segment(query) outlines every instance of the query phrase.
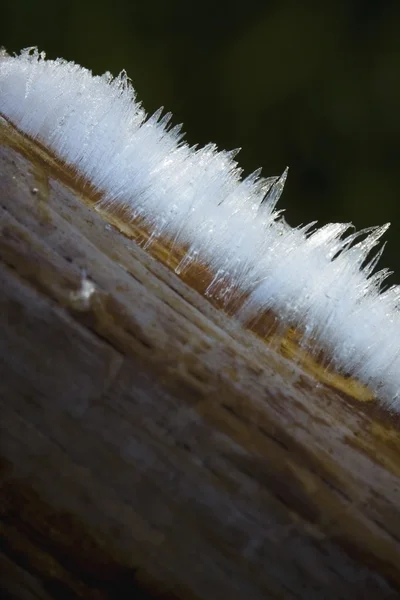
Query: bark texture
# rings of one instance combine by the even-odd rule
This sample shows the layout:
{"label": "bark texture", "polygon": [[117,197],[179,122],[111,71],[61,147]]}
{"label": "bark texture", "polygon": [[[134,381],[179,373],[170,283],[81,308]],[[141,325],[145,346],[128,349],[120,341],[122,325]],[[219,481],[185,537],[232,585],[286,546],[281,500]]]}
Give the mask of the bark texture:
{"label": "bark texture", "polygon": [[117,599],[149,596],[185,599],[390,599],[400,597],[400,437],[398,423],[374,402],[363,402],[318,379],[237,324],[106,221],[86,201],[83,186],[70,187],[61,167],[3,122],[0,126],[0,439],[0,588],[4,597],[27,600],[57,598]]}

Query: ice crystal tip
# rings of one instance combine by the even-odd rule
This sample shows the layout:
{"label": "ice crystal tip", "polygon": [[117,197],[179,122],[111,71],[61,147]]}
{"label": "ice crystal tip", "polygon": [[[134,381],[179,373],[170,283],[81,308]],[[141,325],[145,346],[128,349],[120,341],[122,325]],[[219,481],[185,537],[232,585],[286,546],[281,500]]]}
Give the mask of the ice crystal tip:
{"label": "ice crystal tip", "polygon": [[178,271],[198,259],[214,274],[214,285],[209,286],[208,293],[218,288],[219,295],[236,290],[247,299],[241,314],[254,317],[272,309],[284,325],[294,325],[321,348],[338,370],[352,375],[375,391],[386,405],[398,410],[400,406],[400,344],[399,287],[381,288],[388,271],[373,272],[380,254],[369,258],[388,225],[357,233],[349,233],[349,224],[332,224],[316,229],[314,224],[297,228],[290,228],[275,209],[284,187],[288,169],[279,177],[263,179],[258,172],[244,179],[235,160],[236,152],[218,151],[214,144],[192,148],[184,141],[179,127],[170,127],[170,114],[163,115],[161,110],[148,117],[136,98],[135,92],[125,72],[113,79],[109,73],[97,76],[76,64],[59,59],[49,60],[35,49],[27,49],[14,57],[0,51],[0,115],[28,136],[39,141],[93,184],[108,205],[121,207],[134,218],[143,218],[152,231],[151,241],[163,236],[188,249]]}

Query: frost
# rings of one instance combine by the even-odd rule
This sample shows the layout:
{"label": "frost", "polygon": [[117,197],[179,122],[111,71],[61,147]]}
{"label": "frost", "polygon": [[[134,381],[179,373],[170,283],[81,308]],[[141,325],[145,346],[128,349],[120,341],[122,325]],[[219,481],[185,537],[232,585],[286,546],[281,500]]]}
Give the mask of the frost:
{"label": "frost", "polygon": [[[166,235],[176,244],[188,247],[188,252],[177,269],[182,272],[192,261],[200,259],[215,276],[206,294],[232,295],[237,291],[249,297],[238,318],[256,317],[268,309],[274,310],[284,324],[297,326],[305,333],[305,343],[311,339],[322,349],[337,369],[355,376],[377,393],[387,405],[398,409],[400,405],[400,287],[381,290],[387,271],[373,273],[377,258],[369,258],[387,226],[353,234],[348,224],[332,224],[313,230],[314,224],[300,228],[290,228],[275,209],[287,177],[287,170],[279,177],[263,179],[258,172],[244,179],[235,160],[236,151],[218,151],[214,144],[191,148],[184,141],[179,127],[169,128],[170,114],[163,116],[160,110],[148,119],[125,72],[113,79],[109,73],[99,77],[78,65],[59,59],[52,61],[34,49],[27,49],[15,58],[0,53],[0,115],[30,136],[39,140],[69,164],[75,167],[103,193],[107,206],[123,206],[134,218],[143,217],[152,229],[151,242]],[[83,298],[89,299],[93,290],[82,289]]]}

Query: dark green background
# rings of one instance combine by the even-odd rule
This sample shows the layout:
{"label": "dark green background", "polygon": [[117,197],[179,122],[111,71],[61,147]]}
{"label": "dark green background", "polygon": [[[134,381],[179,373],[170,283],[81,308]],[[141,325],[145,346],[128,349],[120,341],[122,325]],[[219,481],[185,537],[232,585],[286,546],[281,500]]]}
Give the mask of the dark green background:
{"label": "dark green background", "polygon": [[389,242],[381,264],[397,271],[389,282],[400,282],[400,211],[399,207],[400,125],[400,2],[377,2],[330,0],[314,2],[246,0],[241,2],[211,1],[191,2],[187,0],[96,3],[76,1],[65,3],[10,1],[1,10],[0,41],[10,53],[36,44],[52,58],[59,56],[78,62],[98,73],[109,70],[115,74],[125,67],[149,113],[162,105],[174,113],[174,123],[183,122],[190,143],[214,141],[222,148],[243,147],[238,159],[247,173],[262,165],[264,175],[280,174],[287,164],[291,169],[281,204],[285,209],[288,222],[295,225],[317,219],[320,224],[330,221],[352,221],[359,229],[391,220],[392,226],[385,238]]}

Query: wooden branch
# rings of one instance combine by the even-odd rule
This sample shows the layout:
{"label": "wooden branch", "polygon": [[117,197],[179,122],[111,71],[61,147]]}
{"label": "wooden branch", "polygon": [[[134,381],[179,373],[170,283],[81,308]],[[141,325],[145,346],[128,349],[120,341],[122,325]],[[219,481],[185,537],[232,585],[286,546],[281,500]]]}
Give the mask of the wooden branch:
{"label": "wooden branch", "polygon": [[108,222],[93,208],[82,185],[71,185],[71,175],[40,148],[1,122],[0,129],[0,381],[1,583],[3,597],[23,599],[74,598],[144,598],[146,594],[179,599],[344,598],[382,599],[400,597],[400,437],[397,423],[374,403],[364,402],[327,384],[238,325]]}

